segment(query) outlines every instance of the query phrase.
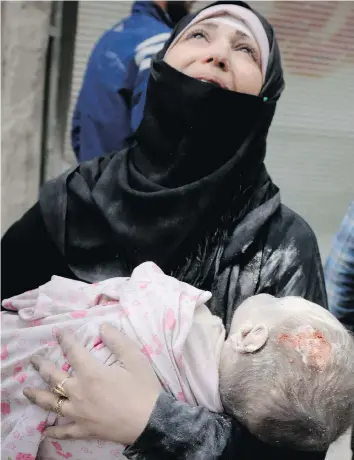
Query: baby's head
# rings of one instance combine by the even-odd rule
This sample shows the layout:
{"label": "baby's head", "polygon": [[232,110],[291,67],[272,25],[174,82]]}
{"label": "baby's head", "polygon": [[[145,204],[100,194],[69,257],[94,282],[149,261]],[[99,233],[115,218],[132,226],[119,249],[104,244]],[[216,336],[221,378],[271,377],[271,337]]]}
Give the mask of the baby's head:
{"label": "baby's head", "polygon": [[223,347],[220,365],[220,388],[221,398],[226,411],[233,415],[253,433],[265,442],[304,451],[324,451],[335,440],[349,428],[354,418],[354,342],[352,337],[333,315],[321,307],[298,297],[289,297],[278,299],[266,294],[261,294],[245,301],[235,312],[229,335]]}

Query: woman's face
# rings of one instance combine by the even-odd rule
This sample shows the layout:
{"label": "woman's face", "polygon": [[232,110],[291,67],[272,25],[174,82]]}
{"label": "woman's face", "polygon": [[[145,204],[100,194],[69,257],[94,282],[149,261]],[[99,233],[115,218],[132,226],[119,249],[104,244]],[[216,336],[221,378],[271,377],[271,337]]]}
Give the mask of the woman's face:
{"label": "woman's face", "polygon": [[175,45],[166,53],[165,60],[167,64],[190,77],[214,83],[225,89],[258,96],[262,87],[261,54],[257,42],[230,25],[207,19],[188,28]]}

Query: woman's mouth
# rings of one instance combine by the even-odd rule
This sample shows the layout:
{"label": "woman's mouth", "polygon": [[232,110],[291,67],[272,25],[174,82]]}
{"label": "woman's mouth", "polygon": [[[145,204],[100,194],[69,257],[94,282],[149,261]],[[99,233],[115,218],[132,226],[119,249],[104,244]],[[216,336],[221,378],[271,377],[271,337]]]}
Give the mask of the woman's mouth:
{"label": "woman's mouth", "polygon": [[212,84],[223,89],[228,89],[226,85],[220,80],[216,78],[212,77],[200,76],[201,77],[196,77],[197,80],[207,83]]}

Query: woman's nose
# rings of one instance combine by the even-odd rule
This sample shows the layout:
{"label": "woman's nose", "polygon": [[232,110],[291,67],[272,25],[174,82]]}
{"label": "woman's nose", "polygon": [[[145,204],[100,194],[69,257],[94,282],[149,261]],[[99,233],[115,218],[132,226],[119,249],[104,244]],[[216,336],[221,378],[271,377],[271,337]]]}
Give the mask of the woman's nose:
{"label": "woman's nose", "polygon": [[229,70],[229,66],[228,59],[225,57],[220,56],[216,55],[211,55],[204,60],[204,63],[213,65],[217,67],[221,70],[226,72]]}

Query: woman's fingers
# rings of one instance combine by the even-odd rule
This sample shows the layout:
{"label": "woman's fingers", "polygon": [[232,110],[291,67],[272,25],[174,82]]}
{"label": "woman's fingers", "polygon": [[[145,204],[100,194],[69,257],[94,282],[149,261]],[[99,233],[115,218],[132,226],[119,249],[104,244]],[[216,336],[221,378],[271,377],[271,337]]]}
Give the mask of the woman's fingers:
{"label": "woman's fingers", "polygon": [[84,428],[80,426],[75,423],[65,425],[48,427],[44,430],[43,434],[44,436],[60,440],[65,439],[84,439],[89,437],[88,433],[84,429]]}
{"label": "woman's fingers", "polygon": [[68,361],[73,369],[75,369],[76,374],[80,374],[84,375],[91,374],[93,370],[97,371],[97,368],[101,366],[101,365],[90,353],[87,349],[74,339],[74,337],[70,334],[65,333],[61,334],[61,333],[57,335],[57,339],[63,351],[66,355]]}
{"label": "woman's fingers", "polygon": [[102,340],[109,350],[114,354],[125,369],[133,371],[134,369],[138,370],[141,369],[142,360],[144,364],[145,358],[140,351],[136,343],[131,340],[131,339],[114,327],[109,324],[103,324],[100,329],[100,335]]}
{"label": "woman's fingers", "polygon": [[[23,394],[33,403],[39,406],[47,411],[56,412],[56,405],[59,397],[45,390],[38,389],[32,388],[24,388]],[[69,400],[65,400],[61,406],[61,412],[63,416],[70,416],[71,414],[70,408],[70,404]]]}
{"label": "woman's fingers", "polygon": [[[67,373],[57,368],[55,364],[51,361],[43,358],[40,356],[36,355],[31,358],[32,364],[39,373],[44,380],[48,383],[50,387],[54,387],[56,385],[61,383],[68,375]],[[65,383],[65,390],[67,390],[70,385],[69,378]]]}
{"label": "woman's fingers", "polygon": [[[104,343],[117,358],[123,368],[127,371],[130,376],[134,375],[136,379],[141,379],[144,383],[145,386],[144,391],[148,392],[148,388],[152,390],[152,399],[155,403],[158,395],[161,389],[161,386],[156,375],[147,359],[140,350],[136,343],[117,329],[109,324],[103,324],[100,329],[100,335]],[[122,391],[125,385],[124,382],[123,375],[120,375],[120,387]],[[117,379],[118,377],[118,372],[123,373],[121,368],[117,373]],[[146,401],[148,401],[149,397],[146,397]],[[131,383],[126,384],[131,385]]]}
{"label": "woman's fingers", "polygon": [[[101,364],[82,346],[71,336],[66,334],[59,338],[59,342],[76,375],[64,382],[64,388],[70,398],[57,408],[62,410],[63,415],[71,417],[75,424],[68,426],[47,427],[45,435],[59,439],[70,438],[75,439],[90,438],[103,439],[124,444],[132,444],[142,433],[148,422],[161,390],[161,386],[154,371],[143,354],[139,351],[139,347],[116,329],[108,326],[102,328],[102,339],[119,360],[123,361],[125,368]],[[27,389],[23,392],[31,401],[46,410],[56,412],[58,397],[51,392],[35,389]],[[57,379],[60,374],[54,364],[47,365],[46,360],[34,358],[34,362],[49,380],[55,384],[60,383]]]}

